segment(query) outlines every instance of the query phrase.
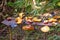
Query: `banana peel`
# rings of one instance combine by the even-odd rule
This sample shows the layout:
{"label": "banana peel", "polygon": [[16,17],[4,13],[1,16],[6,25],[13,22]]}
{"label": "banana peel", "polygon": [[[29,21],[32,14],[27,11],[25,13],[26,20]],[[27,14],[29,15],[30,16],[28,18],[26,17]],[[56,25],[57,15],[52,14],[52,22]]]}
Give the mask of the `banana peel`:
{"label": "banana peel", "polygon": [[54,16],[54,18],[57,18],[55,19],[60,18],[60,16]]}
{"label": "banana peel", "polygon": [[53,18],[49,19],[49,21],[56,22],[58,20],[56,19]]}
{"label": "banana peel", "polygon": [[35,17],[31,20],[35,22],[40,22],[42,20],[37,18],[37,17]]}

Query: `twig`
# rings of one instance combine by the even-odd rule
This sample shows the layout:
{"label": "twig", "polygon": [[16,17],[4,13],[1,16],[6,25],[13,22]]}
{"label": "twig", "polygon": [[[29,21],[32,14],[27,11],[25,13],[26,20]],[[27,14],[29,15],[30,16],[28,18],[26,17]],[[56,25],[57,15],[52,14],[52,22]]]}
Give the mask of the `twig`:
{"label": "twig", "polygon": [[11,28],[9,27],[10,39],[11,40],[12,40],[12,37]]}

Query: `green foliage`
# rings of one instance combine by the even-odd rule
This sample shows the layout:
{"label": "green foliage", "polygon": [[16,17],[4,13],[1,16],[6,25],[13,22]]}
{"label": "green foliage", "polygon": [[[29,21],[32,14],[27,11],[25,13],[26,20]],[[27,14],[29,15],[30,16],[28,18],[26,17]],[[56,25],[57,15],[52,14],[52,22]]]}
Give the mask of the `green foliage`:
{"label": "green foliage", "polygon": [[55,9],[56,5],[56,3],[60,0],[49,0],[46,5],[42,8],[41,9],[41,13],[44,13],[45,10],[49,8],[51,9],[49,10]]}
{"label": "green foliage", "polygon": [[[49,11],[56,8],[55,7],[57,7],[58,9],[57,4],[60,0],[50,0],[45,5],[41,5],[39,3],[46,0],[36,0],[36,5],[37,7],[41,7],[41,9],[33,9],[34,7],[33,6],[32,0],[17,0],[15,2],[9,2],[7,3],[7,6],[14,8],[15,10],[13,11],[15,14],[16,12],[20,12],[23,8],[25,13],[32,14],[33,16],[39,16],[40,13],[45,13],[47,10],[45,10],[50,8],[50,10]],[[36,38],[38,39],[40,37],[40,39],[43,39],[44,36],[44,33],[41,32],[39,29],[38,31],[30,31],[30,32],[27,32],[25,31],[26,33],[25,37],[27,37],[25,38],[26,40],[36,40]],[[60,32],[60,24],[57,25],[56,26],[50,27],[52,29],[50,30],[51,33],[52,31]],[[48,40],[60,40],[60,36],[57,35],[53,35],[53,36],[49,35]],[[20,28],[19,29],[14,29],[14,31],[12,30],[12,34],[15,34],[18,31],[20,35],[21,32],[19,32],[19,31],[21,31],[21,30],[19,30]],[[0,26],[3,27],[3,25]],[[16,14],[14,15],[15,16]],[[6,27],[4,26],[4,27]],[[35,32],[33,33],[33,32]],[[33,34],[31,35],[31,34]],[[60,8],[60,7],[59,8]],[[19,30],[19,31],[18,30]],[[48,34],[47,34],[48,35]],[[46,36],[47,37],[47,36]],[[2,39],[1,40],[2,40]],[[4,40],[4,39],[3,39]]]}
{"label": "green foliage", "polygon": [[16,1],[15,3],[14,1],[14,6],[15,8],[19,8],[24,7],[24,2],[22,1]]}
{"label": "green foliage", "polygon": [[13,7],[15,5],[11,2],[10,2],[6,5]]}
{"label": "green foliage", "polygon": [[[33,10],[31,5],[28,5],[25,10],[26,10],[26,13],[29,13]],[[28,12],[28,10],[29,10],[29,11]]]}
{"label": "green foliage", "polygon": [[54,36],[49,36],[48,40],[60,40],[60,36],[56,35],[52,35]]}
{"label": "green foliage", "polygon": [[[32,8],[33,5],[32,0],[16,0],[14,3],[10,2],[8,2],[8,6],[10,6],[18,10],[22,8],[25,8],[26,12],[25,10],[26,13],[31,13],[32,11],[33,15],[36,15],[40,13],[44,13],[46,10],[47,9],[51,9],[49,10],[55,9],[56,5],[57,7],[56,3],[60,1],[58,0],[50,0],[44,5],[40,5],[39,3],[43,1],[39,0],[36,0],[36,5],[37,7],[41,7],[42,8],[37,10]],[[38,6],[39,5],[41,6]]]}

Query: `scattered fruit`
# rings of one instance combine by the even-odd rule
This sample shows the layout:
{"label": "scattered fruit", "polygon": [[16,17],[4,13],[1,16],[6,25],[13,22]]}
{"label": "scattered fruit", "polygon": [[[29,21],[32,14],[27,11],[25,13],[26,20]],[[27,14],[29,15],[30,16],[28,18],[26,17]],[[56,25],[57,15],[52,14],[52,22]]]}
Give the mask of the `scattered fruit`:
{"label": "scattered fruit", "polygon": [[47,26],[45,26],[41,28],[41,31],[44,32],[49,32],[50,28]]}
{"label": "scattered fruit", "polygon": [[35,22],[40,22],[42,20],[37,18],[37,17],[35,17],[31,20]]}
{"label": "scattered fruit", "polygon": [[22,13],[19,13],[19,17],[22,18],[24,15],[23,11]]}
{"label": "scattered fruit", "polygon": [[58,19],[59,17],[60,19],[60,16],[54,16],[54,18]]}
{"label": "scattered fruit", "polygon": [[22,22],[22,20],[24,20],[19,17],[17,17],[16,20],[17,24],[23,23]]}
{"label": "scattered fruit", "polygon": [[25,17],[26,21],[31,22],[32,22],[32,17]]}
{"label": "scattered fruit", "polygon": [[34,30],[34,26],[28,25],[24,26],[23,25],[22,29],[25,30],[29,31]]}
{"label": "scattered fruit", "polygon": [[48,21],[51,22],[56,22],[58,20],[53,18],[52,18]]}

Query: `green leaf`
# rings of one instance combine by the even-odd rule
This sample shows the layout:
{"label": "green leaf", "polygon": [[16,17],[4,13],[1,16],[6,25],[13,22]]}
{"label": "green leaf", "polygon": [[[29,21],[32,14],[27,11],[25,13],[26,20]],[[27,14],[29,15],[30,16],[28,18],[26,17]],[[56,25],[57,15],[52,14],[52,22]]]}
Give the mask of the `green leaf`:
{"label": "green leaf", "polygon": [[13,7],[14,5],[14,3],[10,2],[8,2],[7,5]]}

